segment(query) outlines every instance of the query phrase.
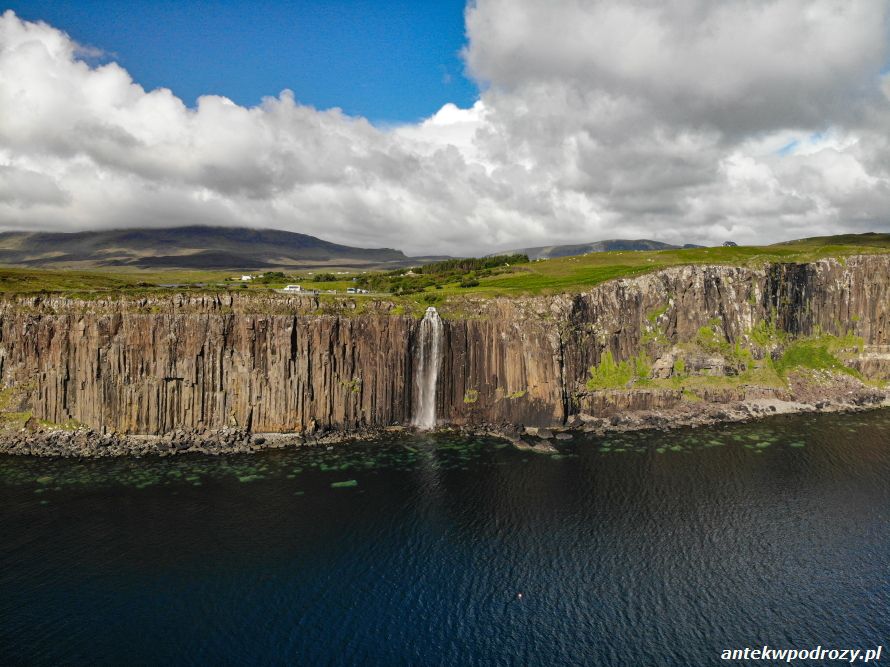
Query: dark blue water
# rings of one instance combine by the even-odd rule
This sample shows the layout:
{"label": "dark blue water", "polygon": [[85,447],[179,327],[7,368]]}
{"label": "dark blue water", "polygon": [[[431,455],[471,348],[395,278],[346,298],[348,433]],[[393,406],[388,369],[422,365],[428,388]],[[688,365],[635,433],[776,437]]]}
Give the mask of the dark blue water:
{"label": "dark blue water", "polygon": [[333,450],[284,451],[225,458],[202,457],[80,462],[0,457],[0,664],[369,664],[392,665],[492,664],[717,665],[721,649],[750,646],[866,648],[888,643],[890,625],[890,410],[857,415],[780,417],[765,422],[667,434],[651,433],[572,441],[556,457],[517,451],[496,441],[443,436],[341,446]]}

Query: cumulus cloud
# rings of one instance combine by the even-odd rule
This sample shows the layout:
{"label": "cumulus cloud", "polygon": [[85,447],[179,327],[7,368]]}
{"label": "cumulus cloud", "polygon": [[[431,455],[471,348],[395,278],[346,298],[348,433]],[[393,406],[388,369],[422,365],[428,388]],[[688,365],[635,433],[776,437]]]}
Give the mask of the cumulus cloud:
{"label": "cumulus cloud", "polygon": [[485,0],[467,10],[467,22],[471,43],[466,52],[469,68],[478,77],[500,87],[518,89],[532,82],[567,83],[578,89],[628,97],[665,120],[714,126],[730,134],[806,124],[820,124],[857,114],[852,102],[875,94],[875,80],[886,60],[886,3],[881,0],[638,0],[615,2],[564,0],[540,3],[523,0]]}
{"label": "cumulus cloud", "polygon": [[476,254],[504,248],[620,237],[645,237],[677,242],[763,242],[815,234],[888,228],[890,193],[890,87],[887,76],[888,13],[884,0],[769,0],[584,2],[580,0],[481,0],[467,7],[466,67],[484,88],[479,101],[467,110],[448,104],[421,123],[379,129],[362,118],[300,104],[289,90],[248,109],[219,96],[204,96],[190,109],[167,89],[145,91],[121,66],[83,61],[83,48],[53,26],[23,21],[8,11],[0,19],[0,228],[55,230],[185,224],[224,224],[289,229],[352,245],[400,247],[410,253]]}

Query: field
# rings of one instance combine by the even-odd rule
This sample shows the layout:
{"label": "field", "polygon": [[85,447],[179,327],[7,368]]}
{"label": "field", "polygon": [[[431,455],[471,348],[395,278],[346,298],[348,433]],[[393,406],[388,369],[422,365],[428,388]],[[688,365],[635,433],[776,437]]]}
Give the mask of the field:
{"label": "field", "polygon": [[[707,264],[741,266],[749,266],[773,262],[806,262],[828,257],[840,258],[852,255],[890,252],[890,234],[841,237],[846,242],[837,243],[834,238],[806,240],[780,245],[702,248],[660,251],[618,251],[540,261],[511,268],[511,272],[480,279],[479,287],[463,290],[487,295],[534,294],[565,292],[576,292],[611,279],[634,276],[673,266]],[[449,284],[447,292],[452,293],[459,288]]]}
{"label": "field", "polygon": [[114,293],[154,293],[172,290],[235,290],[252,292],[280,288],[289,283],[298,283],[307,289],[334,290],[345,297],[345,288],[352,286],[370,287],[373,294],[363,298],[378,298],[382,292],[389,298],[409,301],[419,305],[444,302],[457,297],[471,295],[489,297],[578,292],[608,280],[639,275],[673,266],[703,264],[753,266],[771,262],[806,262],[828,257],[842,258],[855,254],[890,253],[890,234],[865,234],[815,238],[767,246],[716,247],[658,251],[624,251],[593,253],[580,256],[488,267],[478,270],[458,270],[435,275],[423,275],[423,268],[415,268],[416,274],[401,270],[384,273],[343,271],[280,273],[244,285],[239,279],[241,271],[133,270],[107,270],[73,271],[0,268],[0,294],[60,293],[94,297]]}

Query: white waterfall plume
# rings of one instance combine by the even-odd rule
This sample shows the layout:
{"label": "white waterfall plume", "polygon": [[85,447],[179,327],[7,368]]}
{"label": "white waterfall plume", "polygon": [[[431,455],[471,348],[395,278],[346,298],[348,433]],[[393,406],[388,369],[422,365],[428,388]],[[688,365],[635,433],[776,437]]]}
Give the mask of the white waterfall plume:
{"label": "white waterfall plume", "polygon": [[441,362],[441,343],[443,335],[443,324],[435,307],[429,307],[418,329],[415,351],[414,386],[414,409],[413,424],[420,429],[433,429],[436,425],[436,394],[438,378]]}

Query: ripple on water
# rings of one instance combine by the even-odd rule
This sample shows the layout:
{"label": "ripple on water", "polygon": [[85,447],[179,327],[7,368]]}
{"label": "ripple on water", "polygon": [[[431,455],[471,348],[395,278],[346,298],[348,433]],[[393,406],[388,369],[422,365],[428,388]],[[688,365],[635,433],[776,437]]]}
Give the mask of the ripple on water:
{"label": "ripple on water", "polygon": [[277,450],[250,455],[88,461],[0,457],[0,531],[5,537],[0,559],[0,653],[8,664],[108,663],[123,655],[138,663],[177,663],[186,655],[200,662],[267,664],[582,664],[684,665],[713,664],[722,647],[764,642],[783,646],[789,636],[802,645],[869,646],[890,636],[890,593],[886,581],[890,496],[890,410],[861,415],[797,416],[697,430],[577,436],[548,457],[526,453],[497,440],[446,435],[410,437],[324,449]]}

